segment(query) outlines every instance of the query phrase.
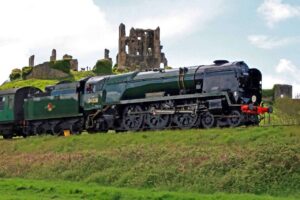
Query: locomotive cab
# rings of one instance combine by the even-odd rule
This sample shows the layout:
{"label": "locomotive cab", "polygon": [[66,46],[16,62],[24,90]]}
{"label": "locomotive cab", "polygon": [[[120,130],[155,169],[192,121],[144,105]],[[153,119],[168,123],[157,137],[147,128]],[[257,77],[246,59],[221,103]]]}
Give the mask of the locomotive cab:
{"label": "locomotive cab", "polygon": [[249,70],[249,77],[251,77],[248,81],[248,85],[246,88],[247,92],[250,94],[252,94],[251,99],[251,103],[259,105],[261,103],[262,97],[262,86],[261,82],[262,80],[262,76],[261,72],[257,69],[254,68]]}
{"label": "locomotive cab", "polygon": [[83,106],[86,110],[101,109],[102,107],[103,101],[105,97],[105,94],[103,94],[103,87],[105,83],[106,79],[106,77],[99,76],[101,77],[93,77],[88,80],[85,84],[84,94],[83,97],[83,101],[82,99]]}

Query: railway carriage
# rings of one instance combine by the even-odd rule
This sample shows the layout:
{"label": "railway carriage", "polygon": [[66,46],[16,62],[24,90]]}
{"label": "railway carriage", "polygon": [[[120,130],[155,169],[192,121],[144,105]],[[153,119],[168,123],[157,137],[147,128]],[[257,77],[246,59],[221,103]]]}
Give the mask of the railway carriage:
{"label": "railway carriage", "polygon": [[38,89],[33,87],[22,87],[24,88],[20,88],[5,90],[0,91],[0,135],[1,133],[4,138],[11,138],[18,135],[24,136],[23,132],[24,120],[24,100],[29,97],[42,92]]}

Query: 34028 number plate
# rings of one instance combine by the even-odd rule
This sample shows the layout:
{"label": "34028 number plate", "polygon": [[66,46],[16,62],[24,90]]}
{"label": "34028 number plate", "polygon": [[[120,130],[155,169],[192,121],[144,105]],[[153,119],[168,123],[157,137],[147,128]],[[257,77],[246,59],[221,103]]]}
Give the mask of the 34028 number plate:
{"label": "34028 number plate", "polygon": [[98,103],[98,98],[97,97],[93,97],[88,99],[88,103]]}

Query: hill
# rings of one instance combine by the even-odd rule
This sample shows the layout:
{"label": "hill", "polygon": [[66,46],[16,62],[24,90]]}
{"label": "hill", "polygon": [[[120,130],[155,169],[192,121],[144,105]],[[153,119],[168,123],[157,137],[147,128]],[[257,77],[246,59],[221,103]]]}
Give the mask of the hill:
{"label": "hill", "polygon": [[[176,130],[119,134],[111,133],[90,135],[86,134],[68,137],[33,137],[26,139],[17,139],[10,141],[0,140],[0,176],[4,182],[17,180],[21,178],[26,183],[33,179],[39,179],[51,181],[50,188],[60,187],[55,184],[61,181],[79,182],[104,187],[125,188],[118,191],[128,192],[126,188],[138,188],[142,192],[130,190],[130,192],[151,196],[147,199],[176,199],[175,197],[165,198],[154,198],[155,194],[150,192],[168,191],[179,192],[179,196],[186,192],[195,194],[234,193],[241,194],[248,193],[258,195],[268,195],[293,199],[300,198],[300,127],[295,125],[290,127],[262,127],[227,129],[197,130]],[[106,199],[127,199],[122,197],[115,198],[111,197]],[[32,180],[33,187],[40,184]],[[242,197],[239,199],[257,199],[248,197]],[[223,198],[220,199],[231,199],[229,195]],[[265,197],[261,199],[273,199],[273,197]],[[211,198],[219,199],[212,195]]]}
{"label": "hill", "polygon": [[17,80],[9,82],[7,82],[0,86],[0,90],[4,90],[6,89],[22,87],[27,86],[31,86],[39,88],[43,90],[44,90],[46,86],[53,85],[61,81],[77,81],[83,78],[90,76],[95,76],[95,74],[91,71],[81,71],[79,72],[75,71],[71,71],[70,76],[66,78],[58,79],[51,79],[47,80],[41,79],[35,79],[21,80]]}

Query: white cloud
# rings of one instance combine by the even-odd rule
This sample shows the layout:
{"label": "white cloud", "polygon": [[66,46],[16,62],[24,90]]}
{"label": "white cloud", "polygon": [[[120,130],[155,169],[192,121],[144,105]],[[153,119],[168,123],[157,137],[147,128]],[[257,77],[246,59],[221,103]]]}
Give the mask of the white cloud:
{"label": "white cloud", "polygon": [[134,27],[150,27],[154,28],[159,25],[161,29],[161,37],[166,39],[167,38],[172,38],[176,37],[178,39],[180,36],[193,33],[196,30],[198,30],[204,27],[210,22],[222,13],[223,10],[221,1],[216,1],[210,4],[202,3],[199,5],[181,7],[177,7],[166,11],[164,13],[153,16],[150,16],[137,21],[134,23]]}
{"label": "white cloud", "polygon": [[[52,48],[56,48],[61,55],[66,53],[70,54],[79,59],[79,64],[81,59],[90,61],[88,65],[93,65],[95,61],[101,57],[100,53],[105,47],[110,48],[116,47],[117,32],[111,27],[106,18],[105,13],[96,6],[92,0],[46,0],[42,1],[38,0],[11,0],[9,1],[0,1],[0,22],[1,26],[0,37],[0,53],[1,57],[0,62],[1,71],[0,78],[0,82],[6,80],[12,68],[22,67],[28,64],[28,57],[32,54],[36,55],[36,63],[43,62],[49,59]],[[89,55],[94,53],[99,51],[99,56],[91,59]]]}
{"label": "white cloud", "polygon": [[[290,60],[284,59],[280,59],[280,60],[277,66],[276,67],[276,72],[279,73],[296,73],[298,71],[296,67]],[[299,73],[298,75],[300,75]]]}
{"label": "white cloud", "polygon": [[[50,54],[53,48],[57,49],[59,58],[66,53],[70,54],[79,60],[79,66],[93,66],[97,59],[102,57],[103,48],[110,48],[111,52],[111,58],[115,56],[118,43],[118,24],[124,20],[127,27],[153,28],[161,26],[162,45],[167,44],[166,40],[171,41],[175,41],[184,38],[186,34],[190,34],[202,28],[218,16],[223,10],[223,0],[217,0],[213,2],[208,2],[204,0],[189,1],[188,4],[181,1],[167,1],[154,9],[151,9],[159,2],[142,2],[124,6],[117,6],[117,12],[112,12],[111,7],[103,6],[100,8],[91,0],[22,0],[10,0],[8,1],[0,0],[0,23],[1,27],[0,36],[0,66],[1,70],[0,79],[0,84],[7,79],[11,70],[16,67],[20,68],[28,64],[28,59],[30,55],[35,54],[35,64],[49,60]],[[166,52],[169,60],[176,60],[176,57],[170,55]],[[105,7],[108,10],[101,10]]]}
{"label": "white cloud", "polygon": [[272,88],[274,84],[289,84],[293,86],[293,96],[295,96],[300,93],[300,81],[299,77],[300,73],[300,67],[298,67],[291,61],[287,59],[280,59],[278,63],[275,67],[275,71],[277,72],[271,75],[264,75],[263,78],[263,87],[266,88]]}
{"label": "white cloud", "polygon": [[258,47],[258,48],[267,49],[272,49],[289,45],[294,44],[300,43],[300,37],[290,37],[284,38],[272,37],[264,35],[251,35],[247,37],[249,38],[247,39],[251,42],[250,43]]}
{"label": "white cloud", "polygon": [[266,20],[267,24],[269,27],[273,27],[276,23],[289,19],[289,18],[298,17],[300,16],[300,6],[293,6],[289,4],[282,3],[282,0],[265,0],[260,6],[257,10],[264,18]]}

